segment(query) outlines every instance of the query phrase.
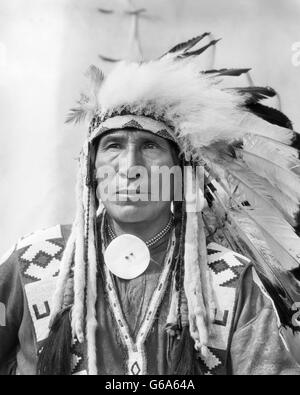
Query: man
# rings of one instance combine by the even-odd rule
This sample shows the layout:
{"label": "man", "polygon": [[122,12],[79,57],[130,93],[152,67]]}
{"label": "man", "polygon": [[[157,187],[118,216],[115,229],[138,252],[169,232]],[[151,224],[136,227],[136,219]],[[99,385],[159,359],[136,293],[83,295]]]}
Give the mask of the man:
{"label": "man", "polygon": [[297,216],[300,196],[298,152],[295,145],[299,139],[284,115],[259,103],[264,98],[276,94],[269,88],[247,88],[225,89],[220,86],[221,76],[242,74],[243,70],[215,70],[199,73],[195,59],[205,48],[191,50],[206,34],[173,48],[159,60],[145,63],[120,63],[106,79],[96,67],[89,69],[93,85],[90,96],[83,96],[79,108],[73,110],[69,120],[78,120],[87,116],[91,119],[88,137],[81,154],[77,186],[77,214],[72,228],[58,226],[23,238],[0,265],[0,301],[5,307],[5,319],[0,327],[0,367],[4,374],[266,374],[300,374],[295,302],[299,302],[298,282],[299,246]]}

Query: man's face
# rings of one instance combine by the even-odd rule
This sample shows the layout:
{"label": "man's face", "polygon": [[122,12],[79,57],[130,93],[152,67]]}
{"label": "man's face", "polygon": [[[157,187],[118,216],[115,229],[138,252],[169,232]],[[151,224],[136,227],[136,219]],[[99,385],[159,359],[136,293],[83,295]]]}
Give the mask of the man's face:
{"label": "man's face", "polygon": [[[175,156],[171,146],[168,141],[149,132],[132,129],[116,130],[108,133],[101,137],[98,147],[95,162],[98,186],[97,191],[97,195],[102,201],[109,215],[117,221],[122,222],[133,222],[151,221],[160,216],[165,210],[169,211],[170,207],[170,202],[173,197],[173,177],[169,176],[169,183],[162,180],[161,176],[159,183],[150,182],[156,178],[152,175],[157,173],[157,169],[163,168],[170,169],[176,164],[174,161]],[[104,181],[115,192],[108,198],[104,194],[103,189]],[[108,167],[113,170],[113,175],[108,178],[103,176],[102,168],[103,169]],[[166,195],[162,196],[162,187],[168,188],[168,197],[166,200]],[[160,197],[153,202],[153,193]]]}

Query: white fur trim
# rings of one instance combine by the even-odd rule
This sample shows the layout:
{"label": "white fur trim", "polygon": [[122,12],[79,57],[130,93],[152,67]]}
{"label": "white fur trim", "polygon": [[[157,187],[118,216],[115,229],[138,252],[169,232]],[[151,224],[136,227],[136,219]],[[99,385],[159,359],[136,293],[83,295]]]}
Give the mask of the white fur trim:
{"label": "white fur trim", "polygon": [[185,247],[184,264],[184,288],[187,299],[188,305],[190,328],[191,335],[195,342],[195,346],[199,351],[206,347],[208,340],[208,335],[207,314],[204,300],[199,261],[198,249],[199,235],[197,207],[197,198],[195,194],[188,193],[194,190],[193,189],[194,178],[188,177],[187,179],[186,198],[186,213],[187,217],[186,222]]}
{"label": "white fur trim", "polygon": [[96,213],[95,207],[95,203],[91,197],[90,208],[89,233],[88,252],[88,269],[87,290],[87,308],[86,327],[87,345],[88,363],[88,367],[89,375],[97,375],[97,368],[96,339],[95,337],[97,325],[96,309],[97,293],[97,262],[96,255],[95,244],[94,221]]}
{"label": "white fur trim", "polygon": [[[84,174],[81,173],[80,192],[77,197],[78,222],[76,228],[76,240],[74,274],[74,306],[72,312],[72,325],[73,335],[76,336],[79,341],[82,342],[84,337],[83,325],[84,317],[84,303],[85,295],[86,273],[86,263],[84,257],[84,241],[85,229],[84,208],[86,207],[87,193],[87,189],[84,185],[85,179]],[[81,161],[81,169],[83,173],[85,165]],[[84,158],[81,159],[83,162]]]}

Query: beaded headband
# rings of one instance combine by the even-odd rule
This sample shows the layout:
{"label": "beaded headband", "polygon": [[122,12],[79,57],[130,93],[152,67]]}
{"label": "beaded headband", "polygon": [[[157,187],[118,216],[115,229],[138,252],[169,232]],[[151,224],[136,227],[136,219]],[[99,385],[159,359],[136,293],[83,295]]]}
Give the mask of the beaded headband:
{"label": "beaded headband", "polygon": [[89,140],[94,141],[98,137],[107,132],[113,130],[127,129],[130,128],[150,132],[158,136],[175,142],[174,134],[171,129],[165,123],[161,122],[149,117],[136,115],[120,115],[107,119],[94,128],[94,129],[91,133]]}

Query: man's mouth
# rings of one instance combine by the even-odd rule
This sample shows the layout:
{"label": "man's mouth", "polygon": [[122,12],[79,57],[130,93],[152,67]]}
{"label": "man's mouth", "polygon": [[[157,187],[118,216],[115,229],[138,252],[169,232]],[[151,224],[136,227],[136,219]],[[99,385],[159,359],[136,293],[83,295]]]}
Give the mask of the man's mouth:
{"label": "man's mouth", "polygon": [[123,189],[125,190],[120,190],[116,192],[116,194],[121,195],[136,195],[141,194],[141,193],[140,189]]}
{"label": "man's mouth", "polygon": [[117,200],[129,200],[134,199],[135,201],[138,200],[149,200],[149,194],[150,193],[141,191],[140,187],[133,189],[132,188],[119,190],[116,192]]}
{"label": "man's mouth", "polygon": [[122,187],[119,189],[117,189],[116,194],[136,195],[139,194],[148,194],[148,191],[146,187],[145,189],[147,190],[145,191],[142,190],[140,185],[138,185],[135,187],[132,185],[127,187]]}

